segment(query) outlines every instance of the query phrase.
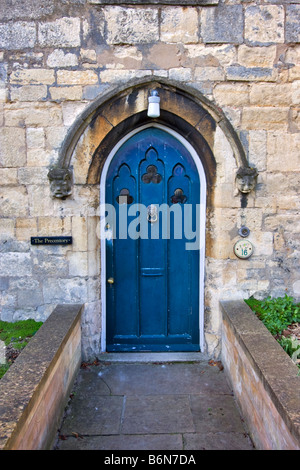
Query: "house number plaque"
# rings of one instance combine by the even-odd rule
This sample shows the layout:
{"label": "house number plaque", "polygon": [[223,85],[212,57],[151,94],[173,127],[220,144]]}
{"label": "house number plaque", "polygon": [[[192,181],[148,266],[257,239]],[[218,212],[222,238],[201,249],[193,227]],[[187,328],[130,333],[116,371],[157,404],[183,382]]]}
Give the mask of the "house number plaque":
{"label": "house number plaque", "polygon": [[250,257],[253,253],[253,247],[252,243],[248,240],[244,239],[241,239],[237,241],[234,246],[234,252],[237,257],[242,259],[246,259]]}

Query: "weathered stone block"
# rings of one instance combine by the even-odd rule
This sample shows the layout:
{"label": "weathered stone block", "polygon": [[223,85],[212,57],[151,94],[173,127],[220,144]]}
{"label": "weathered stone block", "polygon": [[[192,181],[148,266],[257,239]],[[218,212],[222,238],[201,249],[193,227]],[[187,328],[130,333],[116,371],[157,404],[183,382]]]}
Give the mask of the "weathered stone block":
{"label": "weathered stone block", "polygon": [[88,267],[87,252],[70,252],[69,254],[68,252],[69,270],[69,274],[72,276],[77,276],[84,277],[88,275]]}
{"label": "weathered stone block", "polygon": [[255,47],[251,47],[243,44],[239,46],[238,51],[238,63],[242,66],[249,68],[255,67],[272,68],[274,64],[276,57],[276,53],[277,49],[275,45],[267,46]]}
{"label": "weathered stone block", "polygon": [[300,22],[300,5],[287,5],[286,10],[286,32],[285,34],[287,43],[288,42],[293,42],[299,43],[300,41],[300,30],[299,26]]}
{"label": "weathered stone block", "polygon": [[31,236],[35,236],[37,232],[37,219],[35,218],[31,218],[25,217],[27,218],[17,218],[16,223],[16,236],[17,240],[24,241],[29,241]]}
{"label": "weathered stone block", "polygon": [[169,78],[171,79],[180,81],[185,82],[191,81],[192,77],[192,70],[189,68],[173,68],[169,70]]}
{"label": "weathered stone block", "polygon": [[59,70],[57,73],[57,83],[60,85],[90,85],[98,83],[98,78],[97,73],[91,70],[87,70],[83,71],[77,70],[70,71],[66,70]]}
{"label": "weathered stone block", "polygon": [[[159,43],[152,45],[144,51],[143,57],[135,56],[143,59],[142,66],[146,68],[161,69],[167,69],[180,67],[181,63],[181,57],[178,45],[170,44]],[[132,64],[130,68],[134,68]],[[155,69],[155,75],[157,72]]]}
{"label": "weathered stone block", "polygon": [[25,85],[27,86],[16,87],[12,87],[11,90],[11,99],[14,101],[38,101],[43,100],[47,98],[47,86],[45,85]]}
{"label": "weathered stone block", "polygon": [[80,57],[83,63],[95,63],[97,60],[97,55],[95,50],[93,49],[81,49],[80,52]]}
{"label": "weathered stone block", "polygon": [[1,4],[0,17],[1,20],[15,20],[23,18],[37,19],[48,15],[52,14],[54,10],[54,0],[27,0],[24,2],[11,2],[11,0],[1,0]]}
{"label": "weathered stone block", "polygon": [[54,202],[50,195],[50,185],[28,185],[29,213],[31,217],[46,216],[53,216],[55,212],[54,209]]}
{"label": "weathered stone block", "polygon": [[[96,255],[95,257],[95,252],[90,252],[90,250],[87,254],[88,260],[88,275],[92,277],[96,277],[95,276],[100,280],[100,274],[101,270],[100,261],[100,257]],[[97,300],[96,298],[93,298],[93,300]],[[98,296],[98,300],[99,299],[100,296]]]}
{"label": "weathered stone block", "polygon": [[241,44],[243,41],[243,5],[226,5],[224,6],[219,6],[216,8],[207,9],[203,8],[201,12],[201,34],[204,43],[228,43]]}
{"label": "weathered stone block", "polygon": [[55,80],[54,71],[46,69],[42,69],[20,69],[16,70],[11,73],[10,80],[12,84],[29,85],[33,85],[40,84],[49,85],[53,84]]}
{"label": "weathered stone block", "polygon": [[[1,89],[5,87],[7,79],[7,65],[3,63],[1,63],[0,64],[0,87]],[[0,62],[1,62],[1,58],[0,57]],[[3,58],[2,59],[3,61]]]}
{"label": "weathered stone block", "polygon": [[261,130],[269,130],[282,129],[283,131],[287,129],[288,108],[280,107],[276,108],[268,107],[247,107],[243,109],[242,118],[242,125],[244,129]]}
{"label": "weathered stone block", "polygon": [[13,50],[19,50],[25,48],[31,48],[35,46],[36,40],[36,26],[34,22],[19,21],[14,23],[0,24],[0,48],[4,49]]}
{"label": "weathered stone block", "polygon": [[72,217],[72,225],[73,245],[73,249],[75,252],[82,251],[87,251],[88,247],[87,246],[87,223],[86,218],[82,217]]}
{"label": "weathered stone block", "polygon": [[196,67],[194,66],[207,67],[205,66],[214,67],[222,66],[225,67],[237,62],[236,46],[229,44],[213,45],[195,44],[197,45],[191,44],[193,45],[185,45],[183,54],[179,56],[181,66]]}
{"label": "weathered stone block", "polygon": [[45,129],[46,143],[46,147],[50,149],[59,149],[61,146],[67,132],[67,129],[64,127],[49,127]]}
{"label": "weathered stone block", "polygon": [[47,252],[46,253],[38,249],[33,255],[32,259],[33,263],[33,271],[34,275],[40,278],[49,277],[68,277],[68,263],[65,257],[55,254]]}
{"label": "weathered stone block", "polygon": [[52,99],[55,100],[76,100],[80,100],[82,96],[82,87],[80,86],[74,85],[76,86],[55,87],[51,87],[50,90],[50,94]]}
{"label": "weathered stone block", "polygon": [[252,6],[246,7],[245,14],[245,40],[254,45],[265,45],[275,43],[284,43],[284,7],[281,5],[256,5]]}
{"label": "weathered stone block", "polygon": [[300,83],[298,80],[293,83],[292,82],[291,89],[292,103],[295,105],[299,105],[300,103]]}
{"label": "weathered stone block", "polygon": [[291,88],[291,84],[266,84],[260,83],[258,84],[253,84],[250,91],[250,104],[258,105],[263,106],[289,106],[292,99]]}
{"label": "weathered stone block", "polygon": [[282,172],[291,171],[295,171],[299,170],[300,166],[300,134],[296,133],[290,134],[282,132],[277,132],[275,133],[269,133],[267,143],[267,150],[268,154],[267,167],[269,171],[278,171]]}
{"label": "weathered stone block", "polygon": [[213,94],[217,102],[221,106],[243,106],[249,104],[249,85],[236,83],[235,84],[227,83],[221,83],[223,84],[218,84],[214,87]]}
{"label": "weathered stone block", "polygon": [[0,166],[9,167],[16,167],[24,165],[26,162],[25,134],[25,130],[17,127],[15,128],[0,128]]}
{"label": "weathered stone block", "polygon": [[19,183],[23,185],[38,184],[46,184],[48,181],[47,175],[48,171],[48,169],[43,167],[25,167],[23,168],[19,168],[18,171],[18,177]]}
{"label": "weathered stone block", "polygon": [[43,128],[27,128],[26,131],[26,136],[27,148],[40,148],[38,149],[44,148],[45,144],[45,133]]}
{"label": "weathered stone block", "polygon": [[117,7],[108,7],[105,11],[105,18],[107,25],[108,36],[107,40],[108,44],[125,44],[148,43],[159,41],[159,29],[158,10],[148,8],[140,9]]}
{"label": "weathered stone block", "polygon": [[50,236],[71,235],[71,217],[42,217],[44,216],[38,218],[38,228],[37,235],[42,236],[48,235]]}
{"label": "weathered stone block", "polygon": [[275,81],[277,76],[277,70],[271,68],[257,67],[252,67],[248,68],[243,66],[237,65],[232,65],[226,68],[226,76],[228,80],[247,81]]}
{"label": "weathered stone block", "polygon": [[0,239],[14,238],[14,226],[15,224],[13,219],[0,218]]}
{"label": "weathered stone block", "polygon": [[38,29],[38,36],[39,44],[43,47],[76,47],[80,45],[80,18],[70,18],[64,17],[51,22],[40,23]]}
{"label": "weathered stone block", "polygon": [[100,81],[109,83],[116,82],[122,82],[131,80],[134,78],[141,78],[147,76],[152,75],[152,71],[150,70],[105,70],[102,72],[100,72]]}
{"label": "weathered stone block", "polygon": [[78,64],[78,59],[76,55],[77,54],[69,53],[64,53],[64,51],[59,49],[55,49],[51,54],[49,54],[47,61],[47,65],[50,67],[64,67],[62,68],[77,66]]}
{"label": "weathered stone block", "polygon": [[60,106],[53,103],[48,103],[41,103],[29,104],[30,103],[7,104],[4,113],[6,126],[11,127],[25,126],[32,127],[39,127],[58,126],[62,124],[62,112]]}
{"label": "weathered stone block", "polygon": [[90,42],[94,45],[100,45],[104,43],[105,29],[106,25],[105,22],[104,13],[103,9],[93,9],[89,16],[87,16],[83,19],[82,24],[83,42],[84,40],[83,46],[90,47]]}
{"label": "weathered stone block", "polygon": [[87,299],[87,284],[85,279],[75,277],[70,279],[56,278],[48,278],[46,282],[44,283],[43,288],[44,299],[45,303],[85,303]]}
{"label": "weathered stone block", "polygon": [[200,81],[223,81],[225,78],[225,73],[223,68],[221,67],[196,67],[194,73],[195,80]]}
{"label": "weathered stone block", "polygon": [[267,148],[267,135],[266,131],[260,130],[255,131],[249,131],[249,162],[250,166],[254,166],[259,171],[264,171],[266,168]]}
{"label": "weathered stone block", "polygon": [[31,276],[32,272],[31,259],[30,253],[22,253],[16,252],[14,253],[2,253],[0,259],[0,271],[2,276],[22,277]]}
{"label": "weathered stone block", "polygon": [[2,189],[0,186],[0,212],[2,216],[7,217],[18,217],[27,216],[28,210],[28,198],[26,190],[24,187],[12,187],[4,186]]}
{"label": "weathered stone block", "polygon": [[55,153],[53,151],[52,153],[42,148],[41,149],[37,148],[31,148],[33,149],[28,149],[27,154],[27,166],[30,167],[48,167],[50,166],[56,161],[57,157]]}
{"label": "weathered stone block", "polygon": [[198,12],[196,8],[165,7],[162,11],[160,28],[161,34],[161,41],[168,43],[194,43],[198,41]]}
{"label": "weathered stone block", "polygon": [[266,214],[264,218],[264,229],[269,231],[273,231],[277,230],[281,228],[284,229],[285,233],[288,232],[293,233],[291,234],[299,233],[300,227],[299,217],[297,217],[297,211],[293,214],[294,218],[289,212],[283,211],[276,214]]}
{"label": "weathered stone block", "polygon": [[9,287],[9,278],[7,277],[0,277],[0,291],[6,291]]}
{"label": "weathered stone block", "polygon": [[42,292],[40,286],[40,282],[36,279],[25,277],[27,278],[20,278],[11,280],[10,284],[11,292],[15,294],[17,298],[17,303],[16,307],[19,308],[35,307],[43,303],[43,299]]}
{"label": "weathered stone block", "polygon": [[0,185],[4,185],[2,186],[9,185],[14,185],[18,184],[17,171],[17,169],[15,168],[0,168]]}

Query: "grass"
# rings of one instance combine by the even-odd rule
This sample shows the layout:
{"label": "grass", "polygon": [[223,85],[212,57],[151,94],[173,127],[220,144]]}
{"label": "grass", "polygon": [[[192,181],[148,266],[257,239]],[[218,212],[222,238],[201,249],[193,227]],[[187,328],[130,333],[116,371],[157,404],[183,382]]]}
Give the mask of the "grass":
{"label": "grass", "polygon": [[[5,346],[15,351],[15,356],[27,345],[31,337],[36,333],[43,323],[44,322],[37,322],[31,318],[27,320],[21,320],[16,322],[12,322],[0,321],[0,340],[4,342]],[[0,380],[6,372],[13,361],[11,357],[6,363],[0,364]]]}

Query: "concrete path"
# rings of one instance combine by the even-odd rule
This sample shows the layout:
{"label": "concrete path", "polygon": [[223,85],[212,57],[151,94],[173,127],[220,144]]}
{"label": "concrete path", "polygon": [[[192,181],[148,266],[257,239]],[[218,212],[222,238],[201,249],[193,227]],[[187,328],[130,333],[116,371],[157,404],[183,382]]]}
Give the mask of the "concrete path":
{"label": "concrete path", "polygon": [[59,450],[210,450],[249,450],[253,447],[229,385],[224,371],[213,365],[200,354],[149,354],[136,354],[105,354],[99,364],[81,368],[74,389],[74,393],[59,431],[60,437],[55,448]]}

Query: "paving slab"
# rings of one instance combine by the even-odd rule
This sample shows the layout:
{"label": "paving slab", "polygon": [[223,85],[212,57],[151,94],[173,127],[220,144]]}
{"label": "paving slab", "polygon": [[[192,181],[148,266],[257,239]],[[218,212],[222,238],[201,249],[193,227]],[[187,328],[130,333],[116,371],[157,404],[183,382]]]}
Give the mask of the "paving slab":
{"label": "paving slab", "polygon": [[231,450],[252,450],[253,446],[224,371],[211,365],[206,359],[198,360],[160,361],[157,355],[155,362],[114,360],[110,361],[104,360],[95,365],[87,365],[80,369],[74,389],[74,393],[61,424],[55,449],[60,450],[188,450],[216,449]]}
{"label": "paving slab", "polygon": [[69,436],[67,441],[62,441],[59,448],[62,450],[89,450],[132,451],[130,450],[139,451],[147,450],[151,451],[155,450],[160,451],[175,450],[179,450],[183,449],[183,436],[180,434],[156,434],[142,435],[133,435],[87,436],[81,437]]}
{"label": "paving slab", "polygon": [[147,434],[152,433],[156,434],[193,432],[195,429],[189,401],[189,396],[171,395],[148,395],[146,396],[133,396],[127,397],[125,411],[122,425],[121,432],[125,434]]}

